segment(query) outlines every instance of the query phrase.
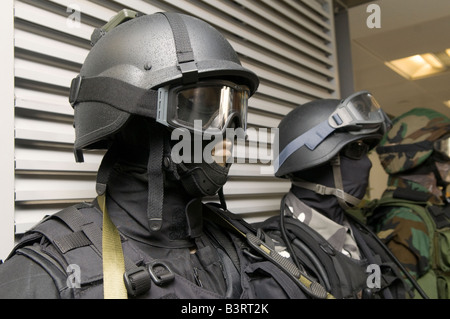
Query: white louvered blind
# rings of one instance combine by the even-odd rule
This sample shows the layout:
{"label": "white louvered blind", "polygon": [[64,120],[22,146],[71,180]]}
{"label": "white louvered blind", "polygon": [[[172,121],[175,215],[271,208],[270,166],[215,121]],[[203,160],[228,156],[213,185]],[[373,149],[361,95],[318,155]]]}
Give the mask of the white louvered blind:
{"label": "white louvered blind", "polygon": [[[71,80],[76,76],[90,48],[90,36],[95,27],[101,26],[119,10],[126,8],[149,14],[160,11],[176,11],[193,15],[210,23],[223,33],[238,53],[244,66],[257,73],[261,81],[258,91],[249,101],[249,127],[255,129],[276,127],[281,118],[295,106],[317,98],[338,97],[338,91],[333,14],[331,0],[172,0],[168,1],[120,0],[113,1],[101,0],[23,0],[14,2],[15,8],[14,28],[15,32],[15,184],[10,186],[15,188],[15,233],[21,234],[47,214],[51,214],[75,202],[92,199],[95,195],[95,175],[103,153],[85,153],[85,163],[75,163],[72,149],[74,138],[72,110],[67,98]],[[251,136],[246,155],[239,155],[239,149],[235,149],[235,156],[248,161],[232,165],[229,181],[224,189],[229,209],[252,222],[278,212],[281,196],[289,190],[289,183],[264,173],[270,164],[270,154],[258,154],[256,146],[257,136]]]}

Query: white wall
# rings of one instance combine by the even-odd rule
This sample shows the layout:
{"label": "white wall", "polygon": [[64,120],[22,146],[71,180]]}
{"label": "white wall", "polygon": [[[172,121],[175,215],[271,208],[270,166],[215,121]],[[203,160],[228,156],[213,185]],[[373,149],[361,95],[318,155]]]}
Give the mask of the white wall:
{"label": "white wall", "polygon": [[0,79],[0,123],[1,150],[0,153],[0,252],[0,259],[4,259],[12,248],[14,243],[14,50],[13,43],[14,39],[13,16],[13,0],[3,0],[0,12],[0,42],[1,46],[0,55],[1,66]]}
{"label": "white wall", "polygon": [[[12,248],[14,234],[21,234],[45,216],[78,201],[91,200],[95,195],[95,175],[102,153],[87,153],[83,164],[75,164],[72,150],[74,135],[72,124],[73,116],[67,97],[71,79],[76,76],[90,48],[90,36],[95,27],[103,26],[119,9],[127,8],[146,13],[174,10],[196,16],[209,22],[224,34],[238,53],[244,66],[257,73],[261,81],[258,91],[249,101],[249,128],[275,128],[283,116],[297,105],[319,98],[337,97],[339,90],[335,51],[334,20],[331,0],[272,0],[198,1],[176,0],[165,1],[123,0],[100,1],[74,0],[16,0],[14,30],[12,19],[13,0],[3,0],[1,13],[2,101],[0,112],[2,123],[0,127],[2,135],[1,172],[2,179],[0,227],[0,259]],[[262,168],[268,166],[260,161],[255,164],[234,164],[230,172],[230,178],[224,190],[229,208],[251,222],[278,212],[281,196],[289,189],[290,183],[260,173]],[[81,10],[81,20],[77,25],[70,17],[73,11],[67,10],[69,6]]]}

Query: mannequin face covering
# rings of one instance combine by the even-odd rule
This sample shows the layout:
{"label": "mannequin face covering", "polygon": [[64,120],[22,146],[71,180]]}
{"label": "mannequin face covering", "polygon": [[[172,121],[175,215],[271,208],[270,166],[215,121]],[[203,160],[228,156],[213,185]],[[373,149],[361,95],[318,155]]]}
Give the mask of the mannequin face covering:
{"label": "mannequin face covering", "polygon": [[[211,156],[219,163],[191,163],[184,166],[190,169],[189,173],[191,184],[186,176],[176,176],[180,169],[173,165],[164,166],[164,199],[162,217],[163,221],[161,230],[155,232],[148,228],[146,215],[148,188],[153,179],[147,170],[148,161],[151,154],[152,144],[144,151],[142,146],[146,140],[144,135],[134,136],[135,140],[131,145],[127,143],[121,144],[124,151],[120,153],[120,158],[110,176],[109,189],[109,196],[112,200],[110,212],[112,218],[119,224],[122,231],[132,238],[153,245],[167,247],[184,247],[192,245],[190,238],[190,233],[198,231],[197,221],[201,220],[201,216],[194,216],[195,209],[186,210],[187,205],[195,198],[202,195],[197,189],[201,189],[202,185],[196,182],[206,180],[205,192],[212,185],[216,189],[220,189],[227,180],[229,165],[227,161],[232,155],[232,143],[226,140],[210,144],[215,146],[209,151]],[[139,126],[144,132],[147,126],[145,122],[136,121],[132,126]],[[170,153],[170,143],[165,143],[166,147],[164,153],[167,158]],[[165,136],[170,140],[170,133]],[[196,194],[190,193],[194,189]],[[213,182],[208,182],[209,177]],[[201,215],[201,210],[197,212]]]}
{"label": "mannequin face covering", "polygon": [[370,160],[366,154],[360,160],[354,160],[341,155],[341,171],[343,183],[344,191],[349,194],[361,200],[364,196],[367,190],[369,179],[370,172],[372,165]]}
{"label": "mannequin face covering", "polygon": [[[364,197],[367,189],[370,171],[372,163],[365,153],[360,159],[351,159],[344,156],[340,156],[340,163],[339,168],[341,172],[343,189],[345,193],[354,197],[360,200]],[[344,209],[339,202],[337,197],[333,195],[321,195],[309,189],[304,188],[294,180],[293,185],[292,192],[309,206],[321,212],[329,218],[338,223],[342,224]],[[328,162],[326,165],[317,167],[303,172],[298,177],[305,181],[315,184],[319,184],[331,188],[336,187],[332,166]]]}

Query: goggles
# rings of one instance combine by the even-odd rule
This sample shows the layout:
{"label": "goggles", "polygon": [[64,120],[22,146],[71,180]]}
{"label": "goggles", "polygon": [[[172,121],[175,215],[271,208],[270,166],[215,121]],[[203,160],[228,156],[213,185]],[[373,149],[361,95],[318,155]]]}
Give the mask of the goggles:
{"label": "goggles", "polygon": [[240,86],[228,81],[206,81],[196,83],[195,85],[170,87],[170,86],[163,87],[158,90],[157,122],[172,128],[186,128],[192,132],[207,133],[215,134],[220,133],[224,134],[228,127],[242,128],[246,131],[248,99],[250,92],[248,87],[244,86]]}
{"label": "goggles", "polygon": [[275,160],[274,167],[278,170],[287,158],[293,154],[297,150],[304,145],[311,150],[313,150],[334,131],[338,130],[347,132],[351,134],[358,135],[368,134],[376,132],[381,129],[380,134],[384,134],[392,127],[392,123],[388,117],[380,107],[378,103],[372,95],[366,91],[362,91],[353,94],[339,103],[335,110],[327,119],[296,138],[287,145],[280,153],[278,159]]}
{"label": "goggles", "polygon": [[433,147],[435,151],[441,154],[448,160],[450,160],[450,134],[438,140],[433,143]]}
{"label": "goggles", "polygon": [[377,131],[381,126],[384,132],[386,132],[392,127],[392,123],[373,96],[368,91],[362,91],[353,94],[347,98],[337,106],[336,110],[332,113],[328,120],[329,125],[335,129],[346,128],[346,130],[354,134],[364,134]]}

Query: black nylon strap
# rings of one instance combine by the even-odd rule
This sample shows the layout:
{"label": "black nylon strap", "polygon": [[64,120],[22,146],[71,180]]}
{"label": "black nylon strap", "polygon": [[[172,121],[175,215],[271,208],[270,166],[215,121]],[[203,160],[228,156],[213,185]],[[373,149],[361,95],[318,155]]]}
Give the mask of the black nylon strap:
{"label": "black nylon strap", "polygon": [[425,192],[419,191],[414,190],[410,188],[403,188],[399,187],[394,190],[393,194],[393,198],[396,198],[408,200],[416,202],[426,202],[433,196],[430,194]]}
{"label": "black nylon strap", "polygon": [[147,215],[149,227],[153,231],[158,231],[162,225],[162,216],[164,196],[164,180],[162,164],[164,153],[164,140],[163,129],[156,125],[151,127],[151,135],[152,137],[150,147],[150,154],[149,154],[147,171],[148,175],[148,198]]}
{"label": "black nylon strap", "polygon": [[173,34],[174,38],[177,55],[178,63],[182,63],[194,61],[194,57],[192,49],[190,42],[189,35],[187,32],[186,27],[183,21],[180,16],[176,13],[165,12],[161,12],[167,19],[172,29]]}
{"label": "black nylon strap", "polygon": [[54,215],[54,217],[56,217],[62,220],[71,230],[75,232],[81,230],[82,226],[86,224],[86,222],[82,215],[77,211],[79,207],[77,205],[73,206],[70,206],[62,210]]}
{"label": "black nylon strap", "polygon": [[166,12],[161,12],[167,19],[171,27],[174,39],[178,62],[178,64],[183,75],[183,82],[184,84],[196,82],[198,81],[198,71],[197,67],[195,63],[195,59],[190,41],[189,35],[187,31],[186,27],[180,15],[176,13]]}
{"label": "black nylon strap", "polygon": [[[71,206],[53,215],[62,220],[74,233],[72,234],[82,233],[85,238],[81,238],[82,235],[71,235],[77,238],[70,239],[65,238],[54,243],[63,253],[79,247],[86,246],[92,244],[99,256],[102,256],[102,230],[98,226],[91,222],[87,221],[77,208],[78,206]],[[145,293],[150,287],[150,276],[146,268],[141,266],[139,267],[128,257],[124,255],[125,267],[126,271],[124,274],[127,290],[130,295],[136,296]],[[127,285],[130,281],[133,285]],[[90,242],[86,245],[87,241]]]}
{"label": "black nylon strap", "polygon": [[63,254],[73,249],[79,248],[81,247],[88,246],[92,243],[91,242],[88,238],[83,231],[77,231],[72,233],[53,240],[53,242]]}
{"label": "black nylon strap", "polygon": [[229,238],[224,234],[222,230],[218,228],[215,224],[211,223],[210,227],[207,228],[207,231],[211,233],[211,235],[224,250],[238,271],[240,271],[240,261],[238,255],[232,242],[230,238]]}
{"label": "black nylon strap", "polygon": [[101,232],[100,228],[93,223],[86,220],[82,214],[78,210],[77,206],[71,206],[55,214],[54,216],[60,218],[73,232],[82,231],[93,245],[98,255],[101,256],[102,254],[102,239]]}
{"label": "black nylon strap", "polygon": [[104,156],[99,167],[96,180],[96,191],[98,195],[102,195],[106,192],[106,188],[109,180],[110,173],[113,167],[117,160],[118,153],[119,151],[115,144],[112,144]]}
{"label": "black nylon strap", "polygon": [[89,78],[78,76],[72,80],[70,91],[69,100],[72,106],[82,102],[98,102],[107,104],[119,110],[129,113],[151,118],[155,118],[158,98],[158,92],[152,89],[146,90],[117,79],[109,77],[97,77]]}

